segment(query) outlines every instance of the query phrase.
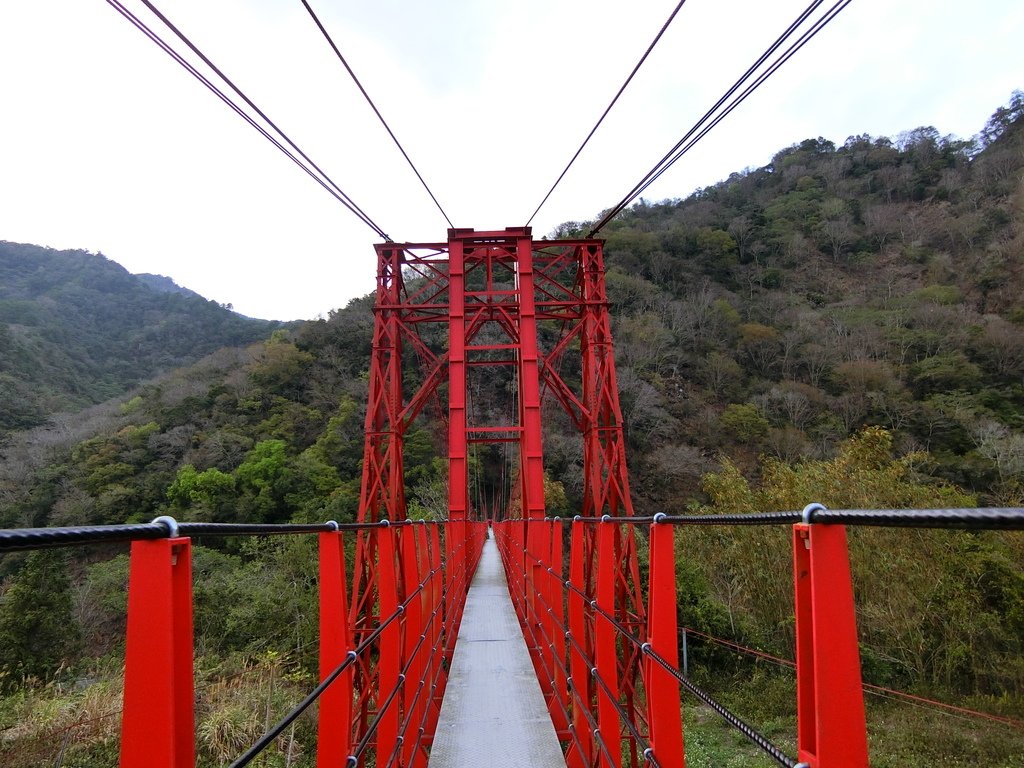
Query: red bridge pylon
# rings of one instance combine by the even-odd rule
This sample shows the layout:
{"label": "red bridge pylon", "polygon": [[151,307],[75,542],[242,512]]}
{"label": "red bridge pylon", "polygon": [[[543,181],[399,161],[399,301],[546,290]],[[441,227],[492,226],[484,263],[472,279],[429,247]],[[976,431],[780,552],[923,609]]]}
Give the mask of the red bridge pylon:
{"label": "red bridge pylon", "polygon": [[[605,283],[602,240],[533,240],[528,226],[497,231],[449,230],[447,243],[386,243],[375,246],[379,261],[359,521],[401,520],[407,516],[402,454],[403,440],[412,423],[431,401],[448,405],[439,409],[447,424],[449,492],[445,579],[463,579],[476,555],[467,541],[467,522],[485,519],[522,521],[512,525],[525,550],[508,577],[525,579],[519,594],[534,594],[543,578],[527,560],[547,547],[540,525],[530,525],[546,517],[541,399],[550,393],[583,437],[583,517],[632,515]],[[571,723],[579,733],[587,732],[581,701],[593,706],[600,696],[589,676],[582,676],[572,698],[542,674],[557,653],[567,665],[569,649],[542,643],[527,622],[530,612],[517,606],[556,728],[567,742]],[[614,526],[615,573],[603,582],[604,594],[613,594],[615,619],[637,636],[644,637],[645,619],[632,526]],[[373,629],[382,568],[376,537],[361,536],[356,550],[351,615],[357,641]],[[500,444],[511,481],[506,498],[489,510],[471,492],[472,447]],[[620,654],[615,675],[616,697],[640,732],[644,732],[639,652],[629,647]],[[489,376],[504,370],[512,402],[503,419],[473,406],[474,372],[487,368]],[[596,529],[588,526],[582,577],[583,591],[596,596],[598,546]],[[364,669],[355,728],[365,727],[374,709],[375,670]],[[590,740],[589,747],[570,746],[566,757],[570,765],[593,765],[597,758]],[[581,658],[596,658],[595,637],[589,630],[582,639]],[[622,752],[639,761],[634,738],[624,729]],[[419,362],[417,375],[406,369],[406,356]],[[449,661],[457,631],[444,640]],[[446,626],[457,626],[458,617],[445,617]],[[447,339],[433,329],[447,324]],[[593,626],[593,610],[588,603],[589,626]]]}

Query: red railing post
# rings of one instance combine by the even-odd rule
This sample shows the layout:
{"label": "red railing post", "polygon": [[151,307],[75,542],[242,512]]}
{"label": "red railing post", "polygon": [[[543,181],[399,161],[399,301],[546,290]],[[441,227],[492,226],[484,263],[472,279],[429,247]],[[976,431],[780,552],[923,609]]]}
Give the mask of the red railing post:
{"label": "red railing post", "polygon": [[[344,545],[341,532],[336,531],[319,534],[319,585],[320,637],[319,661],[321,682],[344,662],[352,648],[351,634],[348,619]],[[351,750],[353,697],[352,693],[354,666],[353,664],[328,687],[319,700],[317,759],[318,768],[343,765]]]}
{"label": "red railing post", "polygon": [[[618,701],[618,657],[616,647],[616,628],[605,615],[594,612],[595,661],[597,675],[603,683],[595,686],[598,708],[598,723],[602,740],[606,746],[611,763],[602,751],[602,762],[610,768],[618,768],[621,764],[621,746],[620,742],[621,720],[615,705]],[[615,551],[616,525],[606,518],[597,527],[597,572],[596,601],[598,609],[611,616],[616,616],[615,600],[616,580],[619,565]]]}
{"label": "red railing post", "polygon": [[550,668],[554,685],[553,695],[554,699],[550,708],[551,716],[560,739],[564,740],[569,738],[568,721],[565,713],[569,711],[569,704],[566,675],[564,668],[567,663],[566,654],[564,595],[562,526],[560,521],[552,520],[545,523],[548,533],[547,545],[549,554],[547,559],[552,573],[546,574],[547,594],[546,598],[550,612],[545,611],[548,629],[547,633],[551,643]]}
{"label": "red railing post", "polygon": [[[385,709],[385,703],[390,695],[399,687],[402,662],[401,640],[403,616],[388,624],[379,637],[379,653],[377,681],[377,689],[374,694],[378,715],[376,735],[377,759],[379,765],[386,764],[397,744],[401,696],[397,694]],[[378,567],[379,620],[383,623],[395,615],[399,606],[395,532],[394,526],[386,525],[375,531],[377,535]]]}
{"label": "red railing post", "polygon": [[429,677],[432,687],[429,693],[429,710],[425,727],[426,743],[432,743],[433,735],[436,731],[440,708],[447,681],[446,673],[442,665],[444,657],[444,645],[442,641],[444,626],[443,607],[439,612],[437,609],[444,599],[445,576],[441,569],[440,523],[431,523],[429,533],[429,567],[434,573],[431,578],[429,615],[431,616]]}
{"label": "red railing post", "polygon": [[[859,768],[868,766],[866,724],[854,604],[845,527],[839,525],[797,524],[793,532],[795,599],[798,726],[798,759],[812,768]],[[805,519],[809,519],[818,505],[811,505],[805,511]]]}
{"label": "red railing post", "polygon": [[124,768],[193,768],[195,760],[192,593],[190,540],[186,538],[134,541],[131,545],[120,766]]}
{"label": "red railing post", "polygon": [[[659,523],[657,515],[650,529],[649,549],[650,557],[646,647],[674,668],[678,668],[677,601],[673,526]],[[650,748],[658,765],[664,768],[685,768],[685,762],[680,704],[680,687],[676,678],[649,656],[645,655],[643,662],[643,677],[647,700],[647,714]]]}
{"label": "red railing post", "polygon": [[548,575],[546,571],[547,561],[550,555],[550,546],[547,540],[547,524],[543,519],[536,518],[525,521],[527,542],[526,553],[526,570],[524,576],[523,622],[525,637],[545,702],[551,707],[553,692],[550,673],[551,661],[551,648],[543,637],[548,625],[545,603],[550,597],[547,587]]}
{"label": "red railing post", "polygon": [[587,607],[582,594],[586,591],[585,574],[585,533],[583,520],[576,518],[571,527],[570,562],[570,582],[575,589],[569,590],[567,598],[570,638],[569,646],[570,670],[572,685],[572,723],[578,742],[574,740],[570,745],[566,758],[567,765],[571,768],[580,768],[593,765],[594,743],[588,719],[588,714],[592,697],[592,679],[590,673],[590,665],[581,650],[588,650],[586,612]]}
{"label": "red railing post", "polygon": [[426,585],[416,598],[408,601],[408,596],[418,589],[428,569],[422,566],[417,545],[417,525],[409,525],[398,530],[402,565],[403,594],[407,596],[408,604],[404,614],[403,657],[408,668],[401,695],[403,721],[408,723],[407,728],[399,734],[402,740],[401,759],[395,765],[412,766],[414,759],[425,765],[425,754],[419,759],[419,735],[417,731],[419,721],[416,716],[420,711],[419,702],[416,697],[416,689],[425,678],[426,668],[422,658],[429,652],[425,639],[421,642],[425,630],[423,601],[426,596]]}

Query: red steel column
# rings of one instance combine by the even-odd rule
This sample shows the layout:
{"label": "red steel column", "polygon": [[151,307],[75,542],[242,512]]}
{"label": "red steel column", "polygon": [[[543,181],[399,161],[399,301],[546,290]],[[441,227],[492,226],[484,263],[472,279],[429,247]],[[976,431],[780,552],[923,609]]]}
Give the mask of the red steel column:
{"label": "red steel column", "polygon": [[[336,531],[319,534],[320,677],[322,681],[343,663],[352,647],[346,602],[345,561],[344,545],[341,533]],[[325,768],[342,765],[351,751],[353,686],[354,667],[350,666],[328,687],[319,700],[317,759],[317,768]]]}
{"label": "red steel column", "polygon": [[[620,768],[622,752],[620,741],[621,721],[615,705],[619,694],[618,671],[618,656],[616,648],[617,630],[606,617],[594,612],[595,660],[597,674],[604,683],[595,685],[598,707],[598,723],[602,739],[611,757],[610,766],[602,751],[602,762],[609,768]],[[616,613],[616,574],[618,567],[615,543],[617,525],[610,522],[603,522],[597,525],[598,548],[596,602],[599,609],[613,617]]]}
{"label": "red steel column", "polygon": [[468,463],[467,440],[466,385],[466,349],[465,266],[464,244],[460,239],[452,238],[449,245],[449,313],[448,317],[449,337],[448,367],[449,371],[449,433],[448,438],[449,460],[449,520],[454,523],[455,539],[453,546],[466,544],[466,531],[465,524],[468,514]]}
{"label": "red steel column", "polygon": [[868,766],[866,724],[853,595],[845,527],[838,525],[813,525],[797,524],[793,531],[795,600],[798,726],[798,759],[813,768],[855,768]]}
{"label": "red steel column", "polygon": [[567,765],[571,768],[589,767],[593,765],[594,745],[591,730],[586,713],[590,711],[592,696],[592,679],[590,673],[590,664],[581,651],[590,651],[587,640],[586,604],[581,593],[586,591],[585,572],[585,535],[584,524],[580,519],[572,523],[570,554],[570,582],[576,589],[569,590],[567,598],[570,637],[576,642],[569,642],[570,673],[572,684],[572,716],[573,726],[579,742],[579,747],[574,740],[570,745],[566,758]]}
{"label": "red steel column", "polygon": [[431,617],[430,642],[431,653],[428,672],[432,687],[429,693],[428,712],[424,735],[431,741],[436,730],[442,699],[446,688],[447,677],[442,662],[444,658],[444,644],[442,640],[444,629],[444,609],[434,612],[444,599],[445,576],[440,570],[441,564],[440,523],[432,523],[429,532],[429,566],[431,571],[436,571],[431,578],[430,589],[430,613]]}
{"label": "red steel column", "polygon": [[570,738],[566,713],[570,708],[567,686],[566,668],[565,612],[564,608],[565,590],[562,578],[563,568],[563,529],[560,520],[547,521],[549,555],[548,562],[553,573],[547,575],[547,601],[551,612],[546,614],[547,618],[548,636],[551,642],[550,655],[550,668],[554,684],[553,700],[549,708],[553,722],[560,739],[565,740]]}
{"label": "red steel column", "polygon": [[[659,524],[657,515],[650,531],[650,563],[648,601],[647,646],[674,668],[678,668],[677,602],[674,541],[674,529],[673,525]],[[658,765],[664,768],[685,768],[682,726],[680,714],[680,687],[677,679],[649,656],[645,656],[643,663],[643,677],[647,700],[647,713],[650,746]]]}
{"label": "red steel column", "polygon": [[[384,703],[393,691],[399,688],[402,663],[401,641],[403,617],[400,616],[389,624],[380,635],[379,644],[380,656],[377,667],[377,684],[374,693],[379,721],[376,733],[377,761],[387,762],[397,743],[401,694],[397,694],[385,710]],[[376,530],[379,574],[378,578],[380,617],[381,622],[388,621],[398,610],[399,602],[397,578],[395,528],[389,525]]]}
{"label": "red steel column", "polygon": [[519,390],[521,437],[520,441],[522,496],[522,517],[528,520],[543,519],[545,513],[543,454],[541,420],[541,404],[539,380],[539,359],[532,241],[531,237],[519,237],[516,249],[519,310]]}
{"label": "red steel column", "polygon": [[125,768],[192,768],[195,762],[192,594],[190,540],[186,537],[132,542],[130,562],[120,767]]}

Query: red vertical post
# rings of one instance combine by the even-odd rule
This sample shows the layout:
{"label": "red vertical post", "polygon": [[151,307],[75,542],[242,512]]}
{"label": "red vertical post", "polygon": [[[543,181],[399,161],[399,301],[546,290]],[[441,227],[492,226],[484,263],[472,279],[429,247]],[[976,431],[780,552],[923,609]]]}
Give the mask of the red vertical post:
{"label": "red vertical post", "polygon": [[571,529],[570,560],[570,581],[575,589],[570,590],[567,597],[570,635],[573,641],[569,643],[570,672],[572,681],[572,714],[573,726],[579,742],[572,741],[567,754],[567,765],[573,768],[593,765],[594,743],[586,713],[589,709],[592,696],[592,679],[590,673],[590,665],[580,649],[588,650],[585,602],[582,593],[586,591],[585,572],[585,536],[584,523],[579,519],[575,519]]}
{"label": "red vertical post", "polygon": [[855,768],[868,765],[866,724],[853,595],[845,527],[837,525],[815,525],[797,524],[793,531],[796,633],[798,729],[798,759],[813,768]]}
{"label": "red vertical post", "polygon": [[569,739],[568,722],[565,714],[569,709],[566,674],[563,668],[566,663],[566,655],[564,603],[562,526],[560,521],[552,520],[545,523],[548,534],[546,543],[549,554],[547,561],[552,572],[546,575],[546,598],[550,611],[545,613],[547,621],[547,634],[551,644],[550,653],[550,670],[553,682],[552,701],[549,708],[554,725],[560,739]]}
{"label": "red vertical post", "polygon": [[450,237],[449,248],[448,318],[449,340],[448,359],[449,399],[448,406],[449,494],[449,520],[454,524],[455,546],[466,544],[466,522],[469,508],[468,489],[467,417],[466,406],[466,342],[465,249],[462,240]]}
{"label": "red vertical post", "polygon": [[400,733],[402,739],[401,758],[397,765],[410,766],[419,749],[418,728],[419,722],[415,715],[419,710],[418,701],[415,705],[417,688],[425,676],[425,666],[422,661],[427,653],[426,640],[419,642],[424,633],[423,608],[422,599],[425,591],[413,599],[408,598],[418,589],[427,569],[422,569],[417,550],[417,525],[406,525],[398,530],[401,559],[403,590],[407,603],[403,618],[404,625],[403,640],[403,657],[408,671],[402,687],[402,722],[408,721],[408,728]]}
{"label": "red vertical post", "polygon": [[[658,523],[657,515],[650,531],[650,561],[647,622],[647,640],[645,648],[658,655],[674,668],[678,668],[678,646],[677,603],[674,540],[674,526]],[[643,677],[647,700],[647,714],[650,747],[657,764],[663,768],[685,768],[682,726],[680,714],[680,687],[676,678],[649,656],[645,656],[643,663]]]}
{"label": "red vertical post", "polygon": [[539,380],[539,359],[532,238],[526,235],[517,238],[516,251],[516,272],[519,309],[519,395],[521,427],[520,452],[522,491],[522,515],[525,520],[543,519],[545,508],[543,474],[543,455],[541,421],[541,402]]}
{"label": "red vertical post", "polygon": [[[397,695],[385,710],[384,703],[392,692],[398,688],[402,664],[401,631],[401,616],[382,631],[379,641],[379,658],[377,668],[377,687],[373,695],[377,704],[379,721],[376,733],[377,757],[378,764],[386,764],[397,744],[401,696]],[[380,622],[388,621],[398,610],[399,603],[397,578],[395,530],[390,524],[376,530],[378,558],[378,581],[380,616]]]}
{"label": "red vertical post", "polygon": [[440,523],[432,523],[429,530],[429,567],[434,573],[431,578],[430,603],[431,628],[430,633],[430,643],[431,653],[429,667],[429,677],[432,687],[429,692],[429,711],[424,732],[431,741],[436,730],[441,703],[446,687],[447,678],[441,663],[444,657],[443,632],[443,610],[436,610],[444,598],[444,575],[441,571]]}
{"label": "red vertical post", "polygon": [[131,545],[120,766],[124,768],[192,768],[195,762],[192,593],[190,540],[186,538],[134,541]]}
{"label": "red vertical post", "polygon": [[525,613],[523,617],[529,649],[537,674],[542,693],[550,709],[553,705],[552,697],[553,693],[550,672],[552,657],[549,642],[544,635],[550,630],[546,604],[550,598],[549,579],[546,569],[550,555],[549,524],[542,519],[531,519],[526,521],[527,531],[527,547],[526,580],[524,598]]}
{"label": "red vertical post", "polygon": [[[597,684],[598,721],[601,737],[608,749],[612,761],[609,765],[605,756],[601,760],[610,768],[617,768],[621,765],[620,718],[616,706],[619,692],[618,673],[618,655],[616,651],[616,629],[605,615],[594,612],[595,664],[598,675],[604,684]],[[615,599],[617,562],[615,550],[616,524],[606,520],[597,525],[598,551],[596,600],[598,609],[613,617],[616,612]]]}
{"label": "red vertical post", "polygon": [[[352,647],[346,601],[345,559],[343,539],[339,531],[319,534],[319,579],[320,643],[319,656],[320,676],[321,682],[343,663]],[[317,755],[317,768],[326,768],[343,764],[351,751],[353,684],[354,666],[350,666],[328,687],[319,700]]]}

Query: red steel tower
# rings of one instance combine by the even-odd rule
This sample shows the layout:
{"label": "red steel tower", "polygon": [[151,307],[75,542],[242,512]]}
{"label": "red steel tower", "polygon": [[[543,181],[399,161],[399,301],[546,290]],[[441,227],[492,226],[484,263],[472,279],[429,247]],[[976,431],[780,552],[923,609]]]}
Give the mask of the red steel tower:
{"label": "red steel tower", "polygon": [[[447,553],[454,553],[465,538],[465,521],[487,517],[523,519],[523,542],[530,548],[529,522],[546,516],[541,401],[549,393],[561,405],[583,437],[583,499],[581,516],[633,515],[626,465],[622,421],[615,371],[601,240],[534,240],[528,226],[497,231],[450,229],[446,243],[377,244],[378,270],[359,522],[405,519],[406,507],[402,457],[403,436],[431,399],[442,401],[446,387],[449,487]],[[470,494],[471,447],[475,444],[499,444],[513,455],[511,493],[502,508],[486,510]],[[616,575],[617,619],[643,637],[644,620],[632,526],[616,526],[620,570]],[[479,423],[466,397],[474,369],[506,370],[514,400],[508,423]],[[351,610],[357,634],[371,630],[379,565],[371,537],[362,537],[357,548]],[[623,705],[631,714],[643,708],[635,701],[639,664],[635,654],[624,653],[618,676]],[[404,391],[403,351],[420,361],[420,380]],[[427,325],[447,323],[447,346],[424,341]],[[588,590],[596,587],[592,542],[586,560]],[[578,693],[592,699],[593,690]]]}

